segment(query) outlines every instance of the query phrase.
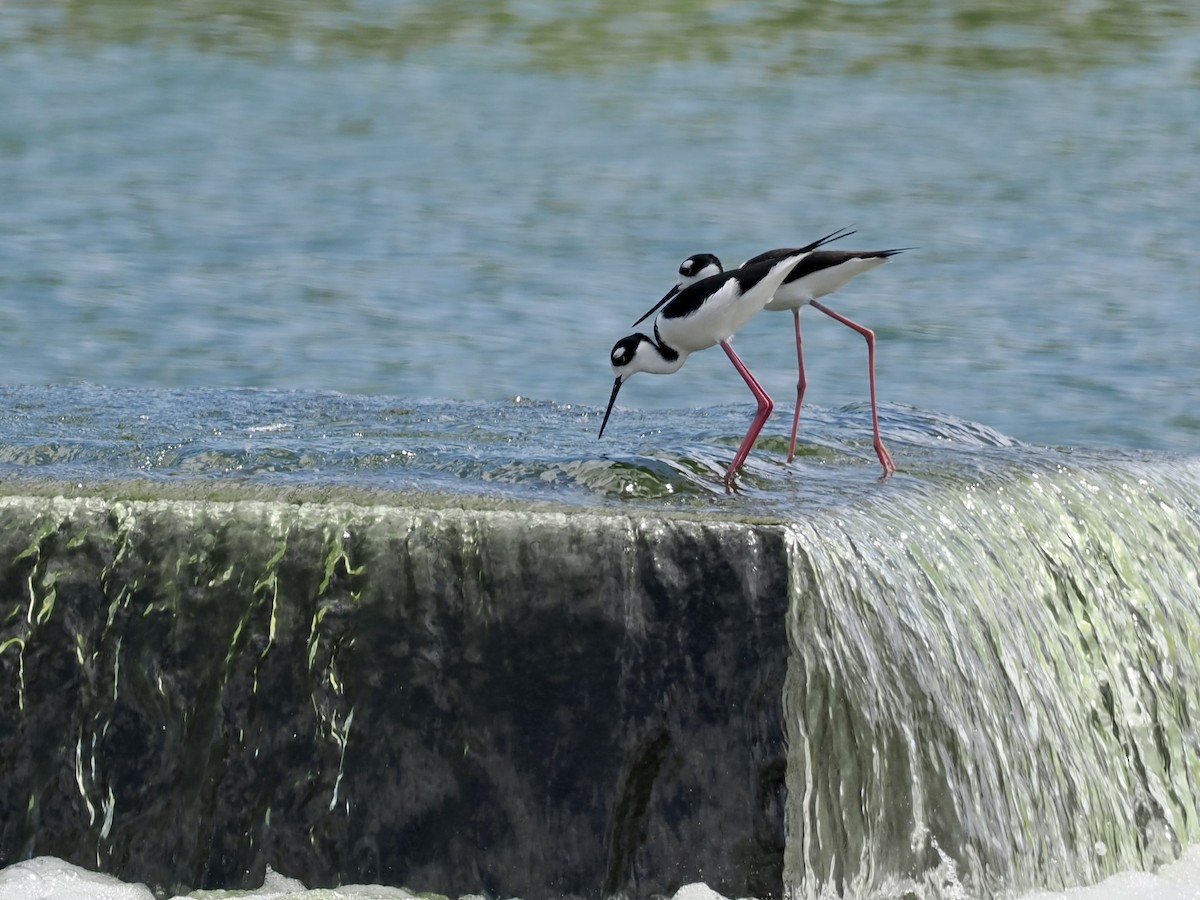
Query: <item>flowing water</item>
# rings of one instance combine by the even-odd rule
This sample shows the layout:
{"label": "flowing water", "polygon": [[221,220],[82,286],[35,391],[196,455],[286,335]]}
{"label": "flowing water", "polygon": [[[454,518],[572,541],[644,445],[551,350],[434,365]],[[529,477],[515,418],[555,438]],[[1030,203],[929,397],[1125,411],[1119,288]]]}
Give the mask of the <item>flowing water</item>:
{"label": "flowing water", "polygon": [[[816,515],[796,528],[803,573],[793,605],[792,640],[798,652],[787,719],[800,724],[789,771],[790,814],[804,838],[789,843],[794,884],[845,883],[864,895],[936,853],[970,861],[972,893],[1091,882],[1114,871],[1162,865],[1197,835],[1196,788],[1200,781],[1193,720],[1198,679],[1200,502],[1194,467],[1065,466],[997,476],[952,489],[926,488],[882,504]],[[841,760],[837,778],[822,777],[831,755]],[[906,809],[902,828],[889,813]]]}
{"label": "flowing water", "polygon": [[[725,494],[720,475],[746,417],[740,406],[671,411],[685,437],[654,427],[655,415],[627,412],[622,419],[640,438],[621,455],[603,453],[594,433],[600,409],[531,402],[472,404],[273,391],[8,388],[0,445],[8,495],[4,516],[35,515],[37,534],[11,544],[13,574],[29,556],[38,561],[5,621],[10,708],[26,709],[25,647],[35,647],[43,620],[73,622],[64,574],[100,553],[113,555],[102,581],[113,586],[118,559],[145,559],[153,571],[172,570],[202,596],[220,583],[255,585],[246,614],[232,607],[231,648],[263,598],[261,586],[295,581],[281,555],[304,508],[373,545],[376,518],[406,517],[406,508],[500,510],[526,519],[529,545],[504,566],[533,558],[541,579],[567,584],[581,545],[574,532],[593,514],[664,518],[653,534],[675,519],[748,527],[763,538],[784,527],[786,556],[760,565],[787,568],[791,659],[782,710],[789,730],[783,878],[791,897],[844,888],[856,896],[956,896],[946,885],[974,897],[1067,886],[1173,862],[1195,840],[1200,761],[1192,718],[1200,698],[1200,473],[1195,460],[1158,453],[1065,451],[1022,444],[983,426],[941,415],[888,407],[885,418],[900,472],[880,482],[864,409],[813,413],[810,426],[823,437],[789,466],[782,434],[762,441],[735,497]],[[498,580],[501,557],[481,550],[479,524],[436,538],[436,558],[479,560],[452,578]],[[587,566],[600,597],[630,590],[619,536],[604,563]],[[653,568],[731,566],[699,549],[663,547]],[[129,803],[104,792],[104,774],[79,784],[89,808],[121,811]],[[200,535],[229,520],[195,547],[154,521],[173,507]],[[336,535],[302,556],[326,562],[348,553]],[[345,759],[349,708],[330,715],[330,732]],[[241,545],[248,575],[231,576],[222,543]],[[347,681],[334,656],[317,684]],[[136,604],[136,594],[121,589],[108,611]],[[249,522],[283,499],[269,526]],[[230,502],[250,502],[246,527]],[[424,525],[403,525],[415,547]],[[162,602],[146,600],[146,615],[161,615]],[[95,722],[113,718],[98,699]],[[119,549],[80,551],[96,540]],[[108,855],[104,826],[95,853]],[[264,655],[276,639],[273,613]],[[109,517],[87,524],[108,503]]]}
{"label": "flowing water", "polygon": [[[318,489],[325,484],[369,494],[426,492],[498,500],[554,501],[585,506],[615,502],[664,511],[693,509],[715,513],[796,515],[858,496],[887,495],[905,476],[932,472],[955,481],[986,470],[1018,449],[1050,461],[1069,458],[1061,451],[1025,446],[985,426],[944,415],[894,407],[884,408],[884,426],[901,455],[902,478],[883,484],[872,446],[868,407],[810,411],[805,420],[813,435],[800,444],[796,463],[787,464],[788,423],[777,417],[767,428],[739,481],[745,494],[731,507],[721,478],[753,411],[737,405],[655,412],[621,410],[609,424],[621,437],[596,440],[602,409],[519,399],[487,404],[309,392],[203,389],[164,391],[81,387],[0,387],[5,402],[0,467],[9,479],[74,481],[81,489],[108,479],[148,479],[161,485],[201,483],[205,492],[238,494],[257,485]],[[1105,451],[1094,458],[1142,458],[1145,453]]]}
{"label": "flowing water", "polygon": [[[1200,15],[1191,3],[817,2],[802,4],[686,2],[643,11],[601,1],[566,8],[539,2],[243,5],[199,0],[163,5],[109,2],[0,3],[0,466],[4,496],[207,504],[228,501],[656,516],[784,530],[789,576],[785,886],[794,897],[840,887],[858,894],[991,897],[1101,882],[1083,897],[1195,895],[1198,786],[1200,474],[1196,462],[1200,196]],[[882,483],[871,447],[862,338],[811,311],[804,315],[809,384],[797,462],[785,461],[796,364],[789,317],[761,315],[737,339],[739,351],[780,405],[750,458],[738,496],[727,496],[719,479],[751,416],[747,393],[721,353],[700,354],[673,378],[640,377],[627,386],[602,442],[595,435],[610,385],[607,350],[664,291],[684,255],[711,250],[730,262],[849,224],[860,230],[845,246],[914,247],[828,301],[876,330],[883,430],[900,472]],[[0,872],[2,898],[99,896],[94,882],[43,857]],[[14,665],[34,617],[24,596],[2,624],[0,663]],[[131,900],[145,889],[116,883],[111,897]],[[269,874],[276,896],[302,887]]]}

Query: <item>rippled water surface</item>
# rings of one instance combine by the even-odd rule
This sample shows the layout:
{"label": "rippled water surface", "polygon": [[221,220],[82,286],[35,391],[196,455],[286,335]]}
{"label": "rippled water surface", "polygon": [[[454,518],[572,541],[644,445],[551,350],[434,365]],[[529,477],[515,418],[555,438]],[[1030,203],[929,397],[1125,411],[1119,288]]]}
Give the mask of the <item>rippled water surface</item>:
{"label": "rippled water surface", "polygon": [[[1196,315],[1200,267],[1193,245],[1200,221],[1200,12],[1187,2],[1026,3],[814,2],[805,4],[681,2],[651,12],[601,0],[569,7],[540,2],[241,5],[199,0],[169,4],[17,1],[0,8],[0,383],[88,383],[131,388],[266,388],[484,404],[492,432],[505,435],[511,416],[555,415],[555,428],[593,414],[609,393],[608,348],[667,287],[682,256],[704,249],[731,261],[853,224],[851,247],[917,246],[830,299],[833,306],[878,330],[880,393],[897,439],[909,428],[898,409],[934,410],[1036,443],[1192,451],[1200,429]],[[701,407],[732,438],[750,398],[721,353],[703,353],[673,378],[642,376],[626,387],[610,453],[639,453],[630,435],[679,418],[628,411]],[[866,400],[865,351],[859,336],[812,311],[805,314],[813,425],[834,422]],[[789,316],[762,314],[738,338],[740,353],[784,408],[796,381]],[[212,461],[187,444],[147,462],[185,471]],[[370,455],[370,428],[358,464],[404,473],[403,458]],[[254,434],[255,446],[287,447],[287,429]],[[664,482],[677,467],[712,468],[698,452],[692,462],[662,461]],[[409,419],[399,413],[370,425],[381,433]],[[511,471],[488,471],[494,481],[521,480]],[[252,453],[242,465],[271,465]]]}
{"label": "rippled water surface", "polygon": [[[1118,487],[1085,508],[1124,535],[1110,555],[1120,562],[1159,539],[1127,496],[1190,494],[1196,477],[1200,276],[1200,8],[1191,0],[980,0],[813,0],[801,4],[683,0],[648,7],[605,0],[560,5],[546,0],[241,4],[218,0],[0,0],[0,475],[5,490],[72,491],[140,496],[406,498],[422,493],[431,505],[547,504],[590,509],[784,519],[820,539],[849,522],[888,523],[892,512],[909,509],[936,562],[981,483],[992,501],[1048,472],[1069,498]],[[602,441],[596,434],[612,381],[608,350],[665,291],[684,255],[714,251],[728,263],[847,226],[859,230],[843,248],[913,247],[827,301],[877,331],[882,428],[899,472],[884,482],[870,444],[865,348],[860,336],[811,310],[804,315],[809,384],[796,462],[785,460],[796,376],[790,316],[763,313],[738,335],[737,349],[779,404],[742,474],[740,495],[728,496],[720,479],[752,416],[753,401],[722,353],[699,353],[674,378],[640,376],[627,385]],[[1194,845],[1177,871],[1115,877],[1080,897],[1189,896],[1197,883]],[[82,876],[43,858],[36,890],[71,897]],[[0,875],[0,897],[25,896],[27,871],[12,865]],[[108,885],[114,897],[148,898],[141,885]],[[271,874],[276,895],[303,888]],[[889,533],[863,550],[896,549]]]}
{"label": "rippled water surface", "polygon": [[878,500],[920,484],[932,489],[1036,469],[1104,465],[1111,461],[1167,461],[1163,455],[1141,451],[1063,451],[1022,443],[979,423],[909,408],[885,406],[882,421],[899,472],[885,482],[871,444],[869,409],[865,404],[812,412],[803,419],[796,461],[787,463],[789,416],[770,419],[738,481],[739,494],[728,495],[722,477],[747,425],[751,412],[736,404],[667,410],[618,410],[601,440],[597,436],[602,410],[526,399],[490,402],[412,401],[392,397],[294,391],[201,389],[149,390],[76,386],[0,388],[0,477],[30,483],[71,483],[81,489],[105,491],[104,482],[121,482],[121,496],[129,496],[129,483],[142,481],[147,496],[182,494],[234,498],[288,487],[300,497],[351,496],[369,502],[396,494],[426,493],[433,502],[470,503],[529,501],[630,510],[682,511],[795,518],[821,509]]}

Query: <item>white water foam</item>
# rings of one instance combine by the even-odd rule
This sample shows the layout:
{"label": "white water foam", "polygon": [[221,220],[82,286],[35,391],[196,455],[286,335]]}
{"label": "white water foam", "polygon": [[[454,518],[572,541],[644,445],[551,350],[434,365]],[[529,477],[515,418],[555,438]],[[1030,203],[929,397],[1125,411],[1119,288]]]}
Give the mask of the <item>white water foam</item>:
{"label": "white water foam", "polygon": [[[154,895],[145,885],[123,882],[116,878],[84,869],[53,857],[39,857],[0,869],[0,900],[154,900]],[[1191,845],[1178,861],[1164,866],[1156,873],[1133,872],[1117,874],[1095,885],[1056,892],[1038,891],[1024,895],[1018,900],[1200,900],[1200,845]],[[257,900],[340,900],[345,897],[360,900],[408,900],[418,896],[404,889],[374,885],[350,885],[332,889],[307,889],[301,882],[268,869],[263,886],[249,891],[203,890],[173,900],[217,900],[225,898],[253,897]],[[671,900],[727,900],[702,883],[683,885]],[[483,900],[475,897],[465,897],[460,900]]]}
{"label": "white water foam", "polygon": [[1200,900],[1200,845],[1190,845],[1179,860],[1161,867],[1157,873],[1131,872],[1117,874],[1094,886],[1074,888],[1059,892],[1037,892],[1025,895],[1021,900]]}

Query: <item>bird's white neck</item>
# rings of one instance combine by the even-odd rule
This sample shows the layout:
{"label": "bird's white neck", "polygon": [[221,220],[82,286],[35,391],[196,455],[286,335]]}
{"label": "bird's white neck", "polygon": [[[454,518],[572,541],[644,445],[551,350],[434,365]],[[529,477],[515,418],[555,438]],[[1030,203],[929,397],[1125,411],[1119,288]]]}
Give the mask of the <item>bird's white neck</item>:
{"label": "bird's white neck", "polygon": [[687,351],[677,350],[662,342],[660,337],[657,343],[647,342],[639,354],[638,364],[639,370],[654,374],[672,374],[680,369],[689,355]]}
{"label": "bird's white neck", "polygon": [[672,374],[682,367],[690,351],[676,349],[662,340],[656,324],[653,338],[641,333],[636,333],[620,340],[614,347],[611,356],[613,371],[623,382],[639,372],[645,372],[653,374]]}

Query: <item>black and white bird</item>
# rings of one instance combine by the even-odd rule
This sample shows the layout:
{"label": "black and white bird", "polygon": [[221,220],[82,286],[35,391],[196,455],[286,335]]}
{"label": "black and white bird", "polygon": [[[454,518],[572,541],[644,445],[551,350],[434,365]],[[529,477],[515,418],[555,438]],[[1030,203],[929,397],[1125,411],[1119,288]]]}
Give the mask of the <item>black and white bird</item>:
{"label": "black and white bird", "polygon": [[[875,380],[875,336],[873,331],[824,305],[818,299],[838,290],[857,275],[883,264],[891,257],[910,248],[862,251],[818,250],[808,253],[788,275],[764,309],[774,311],[790,310],[793,314],[798,368],[797,396],[789,447],[789,461],[794,460],[800,412],[807,383],[804,366],[799,312],[806,305],[810,305],[861,334],[867,342],[870,397],[871,401],[874,448],[886,476],[895,471],[895,464],[880,435]],[[690,256],[681,263],[677,283],[660,303],[668,301],[674,293],[701,279],[722,271],[720,259],[712,254],[704,253]],[[797,250],[783,248],[765,252],[746,261],[744,266],[785,258]],[[642,321],[656,310],[652,309],[637,321]],[[847,231],[836,236],[845,237],[854,232]]]}
{"label": "black and white bird", "polygon": [[756,414],[724,477],[727,490],[735,488],[734,479],[737,471],[745,461],[774,404],[733,349],[729,339],[768,304],[790,273],[818,246],[845,235],[840,230],[806,246],[727,272],[720,271],[671,290],[651,312],[658,312],[653,324],[653,338],[637,332],[615,342],[610,355],[615,381],[599,434],[603,435],[621,386],[636,373],[671,374],[680,369],[690,354],[719,343],[757,400]]}

